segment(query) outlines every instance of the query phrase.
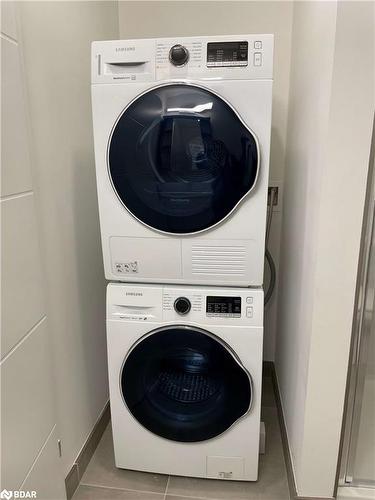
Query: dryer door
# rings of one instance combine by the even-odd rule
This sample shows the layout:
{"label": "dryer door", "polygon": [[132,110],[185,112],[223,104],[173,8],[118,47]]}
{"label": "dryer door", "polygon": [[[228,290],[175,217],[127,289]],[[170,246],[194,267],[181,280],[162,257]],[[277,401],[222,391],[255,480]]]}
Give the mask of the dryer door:
{"label": "dryer door", "polygon": [[256,138],[244,124],[234,109],[221,98],[208,90],[196,86],[183,84],[173,84],[158,87],[146,92],[131,103],[122,113],[112,131],[108,147],[108,167],[113,187],[125,208],[144,224],[159,231],[176,234],[194,233],[208,229],[226,218],[254,186],[257,178],[259,166],[259,152]]}
{"label": "dryer door", "polygon": [[124,402],[136,420],[148,430],[161,437],[180,442],[198,442],[220,435],[251,409],[252,389],[251,377],[230,348],[217,337],[201,329],[183,326],[173,326],[156,330],[145,336],[132,348],[124,362],[121,374],[120,384]]}

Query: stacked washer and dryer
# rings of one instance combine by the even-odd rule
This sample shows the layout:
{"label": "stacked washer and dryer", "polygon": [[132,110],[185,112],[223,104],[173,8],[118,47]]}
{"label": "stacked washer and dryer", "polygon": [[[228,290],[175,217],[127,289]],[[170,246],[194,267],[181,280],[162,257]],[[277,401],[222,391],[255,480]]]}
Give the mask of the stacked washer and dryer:
{"label": "stacked washer and dryer", "polygon": [[271,119],[273,49],[273,35],[227,36],[94,42],[92,46],[92,98],[98,195],[105,274],[110,283],[107,289],[107,337],[111,411],[116,465],[122,468],[178,475],[243,480],[257,480],[260,424],[263,333],[263,277]]}

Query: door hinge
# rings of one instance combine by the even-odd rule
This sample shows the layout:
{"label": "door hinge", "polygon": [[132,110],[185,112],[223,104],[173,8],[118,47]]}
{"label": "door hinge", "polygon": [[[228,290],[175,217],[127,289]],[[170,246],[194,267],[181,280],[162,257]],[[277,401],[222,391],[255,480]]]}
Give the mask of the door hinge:
{"label": "door hinge", "polygon": [[58,446],[58,449],[59,457],[62,457],[62,444],[60,439],[59,438],[57,442]]}

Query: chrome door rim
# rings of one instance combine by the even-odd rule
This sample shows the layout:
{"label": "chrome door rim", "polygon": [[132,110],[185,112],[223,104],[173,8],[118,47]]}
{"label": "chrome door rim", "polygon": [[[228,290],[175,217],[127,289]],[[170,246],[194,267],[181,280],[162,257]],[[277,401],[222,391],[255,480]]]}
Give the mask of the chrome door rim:
{"label": "chrome door rim", "polygon": [[205,335],[218,342],[223,347],[224,347],[238,365],[246,374],[249,380],[251,396],[249,406],[246,412],[235,420],[227,429],[213,437],[205,439],[204,441],[186,442],[180,442],[186,445],[201,442],[205,442],[223,435],[227,432],[241,420],[248,416],[253,407],[254,395],[254,384],[250,373],[246,367],[242,363],[239,357],[227,343],[214,334],[199,327],[187,325],[175,324],[177,325],[168,325],[159,327],[145,334],[136,341],[129,349],[122,363],[118,379],[119,385],[118,387],[121,395],[122,400],[129,413],[136,422],[153,435],[157,435],[161,439],[165,439],[168,441],[179,442],[177,441],[166,438],[155,433],[146,427],[135,417],[125,401],[121,383],[123,372],[127,359],[136,347],[149,337],[157,333],[176,328],[193,330]]}
{"label": "chrome door rim", "polygon": [[[126,209],[128,213],[140,223],[153,231],[170,236],[184,237],[192,235],[195,235],[209,231],[224,223],[237,209],[256,187],[258,182],[260,167],[260,150],[258,138],[252,129],[247,125],[238,112],[228,101],[219,94],[209,88],[199,84],[183,81],[176,81],[156,85],[144,91],[131,100],[118,116],[111,130],[107,145],[106,160],[108,176],[113,190],[122,206]],[[184,85],[193,87],[204,90],[211,93],[223,101],[235,114],[246,129],[250,132],[254,139],[257,151],[257,169],[254,182],[250,189],[244,194],[228,214],[216,223],[204,229],[186,233],[181,233],[164,231],[151,226],[140,219],[127,207],[118,193],[114,185],[110,171],[109,156],[109,152],[113,134],[120,119],[130,106],[142,96],[159,88],[167,87],[174,85]]]}

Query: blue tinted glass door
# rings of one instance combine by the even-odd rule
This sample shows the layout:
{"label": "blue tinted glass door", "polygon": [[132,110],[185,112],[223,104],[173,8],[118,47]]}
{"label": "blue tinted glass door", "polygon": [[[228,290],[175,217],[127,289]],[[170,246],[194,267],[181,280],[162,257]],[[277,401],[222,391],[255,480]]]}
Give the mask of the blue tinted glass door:
{"label": "blue tinted glass door", "polygon": [[221,434],[240,418],[250,410],[252,398],[252,389],[250,376],[241,364],[217,338],[202,330],[184,326],[164,328],[151,333],[138,343],[131,351],[124,363],[120,383],[124,401],[129,410],[140,424],[155,434],[164,438],[181,442],[196,442],[206,440]]}
{"label": "blue tinted glass door", "polygon": [[182,84],[173,84],[152,89],[139,97],[123,112],[113,129],[108,148],[108,167],[113,186],[123,205],[140,221],[160,231],[179,234],[193,233],[207,229],[224,219],[251,189],[255,183],[258,171],[259,155],[257,142],[251,131],[246,127],[232,108],[218,96],[200,87]]}

